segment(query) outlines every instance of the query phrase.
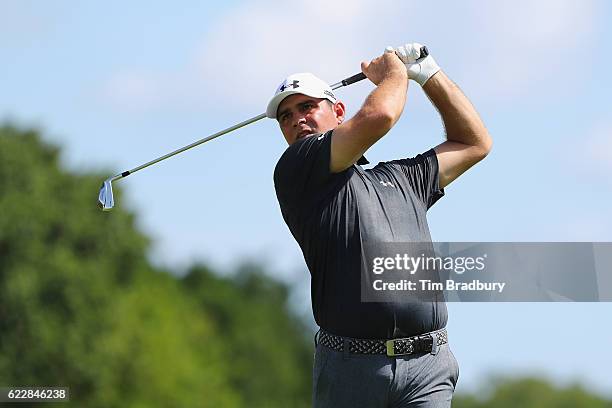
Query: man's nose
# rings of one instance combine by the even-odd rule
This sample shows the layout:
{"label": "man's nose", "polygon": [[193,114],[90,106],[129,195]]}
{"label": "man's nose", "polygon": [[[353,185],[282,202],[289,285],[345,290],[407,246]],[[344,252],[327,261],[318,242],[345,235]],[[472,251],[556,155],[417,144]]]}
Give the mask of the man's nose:
{"label": "man's nose", "polygon": [[306,119],[305,116],[298,116],[296,121],[295,121],[293,126],[296,127],[300,125],[301,124],[306,123]]}

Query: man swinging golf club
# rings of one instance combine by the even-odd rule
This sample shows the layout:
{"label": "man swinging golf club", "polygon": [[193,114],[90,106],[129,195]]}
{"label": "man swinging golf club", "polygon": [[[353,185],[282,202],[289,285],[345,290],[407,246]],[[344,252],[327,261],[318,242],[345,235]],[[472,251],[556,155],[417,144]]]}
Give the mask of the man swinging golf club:
{"label": "man swinging golf club", "polygon": [[[379,57],[361,64],[362,71],[376,87],[368,96],[359,111],[350,119],[345,119],[345,105],[339,101],[326,83],[308,73],[290,75],[279,87],[267,107],[266,115],[277,120],[289,146],[278,162],[274,174],[275,187],[283,218],[301,248],[311,275],[311,294],[314,317],[320,329],[315,338],[316,349],[313,371],[313,407],[449,407],[459,374],[458,364],[449,348],[446,331],[447,311],[444,301],[406,303],[361,301],[360,279],[364,261],[363,247],[371,241],[388,242],[404,241],[431,242],[426,216],[427,210],[444,195],[444,188],[489,153],[492,141],[477,112],[461,91],[440,69],[429,53],[421,54],[422,46],[415,43],[394,49],[390,47]],[[361,169],[360,164],[365,163],[364,153],[390,130],[400,118],[405,104],[409,78],[419,83],[441,115],[446,131],[446,141],[416,157],[383,162],[368,170]]]}

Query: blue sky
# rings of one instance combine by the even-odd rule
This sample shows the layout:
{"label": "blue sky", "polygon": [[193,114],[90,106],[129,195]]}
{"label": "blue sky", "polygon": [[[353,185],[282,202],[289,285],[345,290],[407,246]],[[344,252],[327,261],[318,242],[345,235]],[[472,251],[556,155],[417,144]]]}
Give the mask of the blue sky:
{"label": "blue sky", "polygon": [[[64,163],[74,171],[103,170],[110,175],[131,168],[261,112],[278,83],[289,73],[310,71],[331,83],[358,72],[360,61],[376,57],[387,46],[416,41],[426,44],[444,71],[463,89],[480,113],[494,140],[494,150],[485,160],[447,188],[445,197],[430,210],[428,218],[434,241],[612,241],[612,178],[612,115],[607,78],[611,65],[610,5],[602,1],[469,1],[465,2],[361,1],[227,2],[213,6],[205,2],[41,2],[0,0],[0,118],[43,128],[49,140],[64,146]],[[286,145],[275,123],[266,119],[117,182],[126,193],[119,206],[137,211],[141,228],[156,240],[151,256],[158,264],[180,268],[200,259],[228,269],[244,256],[265,261],[280,279],[303,282],[299,306],[308,309],[308,281],[301,255],[281,218],[272,183],[272,171]],[[512,374],[534,369],[562,382],[574,378],[612,395],[612,381],[604,361],[612,362],[612,354],[603,346],[611,344],[610,304],[449,304],[452,347],[462,365],[459,386],[468,391],[495,368]],[[403,117],[395,128],[367,154],[372,163],[415,155],[441,142],[444,134],[439,116],[417,85],[411,84]],[[365,81],[337,92],[353,114],[373,86]]]}

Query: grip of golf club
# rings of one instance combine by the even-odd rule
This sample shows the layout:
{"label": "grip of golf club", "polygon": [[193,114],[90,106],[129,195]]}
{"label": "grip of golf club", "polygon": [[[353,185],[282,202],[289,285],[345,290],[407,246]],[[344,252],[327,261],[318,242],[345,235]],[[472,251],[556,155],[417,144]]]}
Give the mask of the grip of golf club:
{"label": "grip of golf club", "polygon": [[342,79],[342,84],[343,86],[347,86],[362,80],[366,78],[366,76],[364,73],[360,72],[360,73],[354,75],[350,77],[343,80]]}
{"label": "grip of golf club", "polygon": [[419,59],[427,57],[429,54],[429,52],[426,46],[422,46],[420,50],[420,55]]}
{"label": "grip of golf club", "polygon": [[[366,79],[366,75],[362,72],[352,76],[341,81],[342,85],[343,86],[347,86],[360,81],[364,79]],[[429,52],[426,46],[422,46],[420,50],[420,55],[419,59],[427,57],[429,54]]]}

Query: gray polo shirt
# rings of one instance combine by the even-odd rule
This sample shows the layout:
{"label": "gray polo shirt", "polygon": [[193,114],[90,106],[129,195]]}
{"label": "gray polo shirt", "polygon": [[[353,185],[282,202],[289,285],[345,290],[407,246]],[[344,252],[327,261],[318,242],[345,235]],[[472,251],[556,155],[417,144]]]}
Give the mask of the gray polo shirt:
{"label": "gray polo shirt", "polygon": [[284,220],[301,248],[311,276],[311,295],[314,317],[317,324],[331,333],[356,338],[393,338],[416,335],[445,327],[447,320],[447,310],[444,302],[362,302],[360,280],[364,262],[362,249],[368,242],[430,242],[431,238],[425,213],[445,192],[438,187],[438,162],[433,149],[411,158],[378,163],[374,168],[365,170],[357,164],[340,173],[329,172],[332,131],[323,134],[316,134],[300,140],[289,146],[277,163],[274,174],[275,189]]}

